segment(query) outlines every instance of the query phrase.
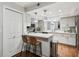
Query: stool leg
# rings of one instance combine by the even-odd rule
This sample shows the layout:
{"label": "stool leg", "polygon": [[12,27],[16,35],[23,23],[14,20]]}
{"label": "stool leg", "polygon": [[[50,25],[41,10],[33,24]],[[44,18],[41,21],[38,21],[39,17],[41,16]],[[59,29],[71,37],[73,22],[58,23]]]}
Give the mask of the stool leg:
{"label": "stool leg", "polygon": [[30,51],[29,55],[30,53],[30,57],[32,57],[31,48],[32,50],[32,45],[30,45],[29,53]]}
{"label": "stool leg", "polygon": [[28,43],[26,46],[26,56],[28,56],[28,52],[30,51],[27,50],[30,50],[30,45]]}
{"label": "stool leg", "polygon": [[31,54],[29,53],[31,48],[31,45],[29,45],[28,54],[28,56]]}
{"label": "stool leg", "polygon": [[35,46],[33,44],[33,54],[35,51]]}
{"label": "stool leg", "polygon": [[[32,50],[33,48],[32,53],[34,53],[34,46],[32,44]],[[33,56],[33,54],[30,55]]]}
{"label": "stool leg", "polygon": [[36,55],[37,46],[35,44],[35,53]]}
{"label": "stool leg", "polygon": [[36,45],[34,45],[33,48],[33,53],[36,54]]}
{"label": "stool leg", "polygon": [[28,43],[26,46],[26,57],[27,55],[27,49]]}
{"label": "stool leg", "polygon": [[42,57],[42,44],[40,42],[40,53]]}
{"label": "stool leg", "polygon": [[20,56],[22,56],[22,50],[24,46],[24,42],[22,45],[21,52]]}

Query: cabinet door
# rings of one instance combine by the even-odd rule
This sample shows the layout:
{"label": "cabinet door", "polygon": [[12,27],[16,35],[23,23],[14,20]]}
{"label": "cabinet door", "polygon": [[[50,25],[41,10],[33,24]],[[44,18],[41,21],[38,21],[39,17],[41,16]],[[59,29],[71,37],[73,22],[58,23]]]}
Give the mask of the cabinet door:
{"label": "cabinet door", "polygon": [[47,21],[47,30],[51,30],[51,22],[49,21]]}
{"label": "cabinet door", "polygon": [[65,18],[61,18],[60,22],[61,30],[64,30],[67,25],[70,27],[74,26],[73,27],[75,26],[75,17],[63,17]]}
{"label": "cabinet door", "polygon": [[71,45],[75,46],[76,44],[76,35],[71,34],[73,35],[65,34],[57,34],[53,36],[53,42],[57,42],[69,45]]}
{"label": "cabinet door", "polygon": [[58,44],[58,56],[67,57],[76,57],[77,55],[77,49],[75,47],[66,45],[60,44]]}
{"label": "cabinet door", "polygon": [[55,34],[53,37],[53,42],[55,43],[59,42],[57,43],[64,43],[65,38],[64,37],[62,34]]}
{"label": "cabinet door", "polygon": [[31,26],[31,16],[28,14],[26,14],[26,24],[27,26]]}
{"label": "cabinet door", "polygon": [[45,20],[44,23],[44,31],[48,32],[52,32],[51,23],[51,21],[49,21]]}
{"label": "cabinet door", "polygon": [[42,56],[44,56],[49,57],[50,55],[50,42],[46,42],[42,41]]}
{"label": "cabinet door", "polygon": [[76,35],[69,35],[69,38],[67,42],[69,42],[70,45],[76,46]]}
{"label": "cabinet door", "polygon": [[75,17],[76,21],[75,20],[76,27],[76,33],[78,33],[79,35],[79,16],[77,16]]}
{"label": "cabinet door", "polygon": [[44,31],[44,21],[42,20],[38,20],[38,27],[39,27],[41,32]]}
{"label": "cabinet door", "polygon": [[61,40],[60,35],[58,34],[54,34],[53,37],[52,41],[55,43],[56,43]]}

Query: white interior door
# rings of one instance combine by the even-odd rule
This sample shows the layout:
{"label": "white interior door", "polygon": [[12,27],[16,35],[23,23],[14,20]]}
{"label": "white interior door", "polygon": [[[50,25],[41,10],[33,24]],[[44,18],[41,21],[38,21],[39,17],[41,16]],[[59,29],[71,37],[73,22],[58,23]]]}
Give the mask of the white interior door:
{"label": "white interior door", "polygon": [[17,11],[13,10],[9,8],[4,8],[4,9],[3,13],[4,11],[3,19],[3,56],[8,56],[6,57],[11,56],[12,56],[19,52],[20,52],[21,48],[22,38],[21,39],[22,31],[22,14]]}

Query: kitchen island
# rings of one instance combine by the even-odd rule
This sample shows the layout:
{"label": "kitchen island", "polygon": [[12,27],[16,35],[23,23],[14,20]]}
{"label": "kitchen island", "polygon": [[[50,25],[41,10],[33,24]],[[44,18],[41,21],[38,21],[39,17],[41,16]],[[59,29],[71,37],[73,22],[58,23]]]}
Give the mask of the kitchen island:
{"label": "kitchen island", "polygon": [[38,40],[42,42],[42,56],[48,57],[51,56],[52,53],[51,52],[50,54],[51,50],[50,48],[52,44],[51,45],[52,39],[53,34],[49,34],[41,33],[26,33],[28,34],[23,34],[26,35],[28,37],[32,36],[33,37],[34,37]]}
{"label": "kitchen island", "polygon": [[[78,54],[78,50],[77,46],[79,41],[79,37],[78,39],[77,36],[79,34],[74,33],[62,32],[51,32],[47,34],[41,33],[32,33],[24,34],[28,37],[31,36],[35,37],[42,42],[42,56],[47,56],[45,57],[54,56],[77,56]],[[51,50],[51,48],[52,48],[52,49]],[[51,53],[50,54],[50,52],[51,52]]]}

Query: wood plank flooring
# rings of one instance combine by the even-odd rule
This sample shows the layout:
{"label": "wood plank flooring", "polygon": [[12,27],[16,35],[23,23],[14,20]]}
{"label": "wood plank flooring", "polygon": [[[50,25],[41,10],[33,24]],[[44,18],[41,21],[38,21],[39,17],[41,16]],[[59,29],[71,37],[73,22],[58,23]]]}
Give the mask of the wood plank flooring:
{"label": "wood plank flooring", "polygon": [[14,57],[41,57],[39,56],[34,54],[28,51],[23,51],[21,54],[21,52],[13,56]]}

